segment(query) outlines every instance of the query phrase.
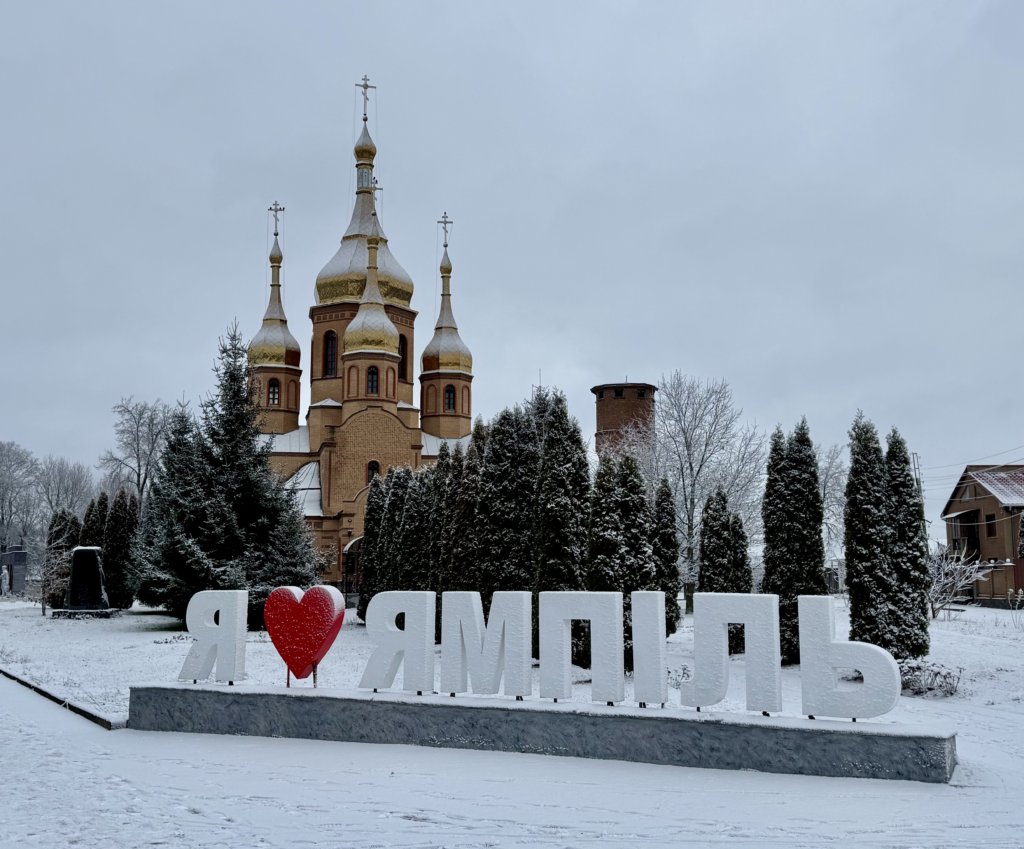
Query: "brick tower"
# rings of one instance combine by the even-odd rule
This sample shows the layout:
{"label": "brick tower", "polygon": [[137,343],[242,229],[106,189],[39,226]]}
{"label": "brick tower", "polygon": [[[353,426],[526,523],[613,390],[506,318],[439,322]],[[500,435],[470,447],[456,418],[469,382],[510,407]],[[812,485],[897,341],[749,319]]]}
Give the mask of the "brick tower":
{"label": "brick tower", "polygon": [[261,328],[248,347],[248,359],[258,386],[259,405],[263,411],[262,430],[266,433],[285,434],[298,428],[298,420],[302,371],[300,367],[301,348],[289,330],[281,299],[280,273],[283,257],[278,240],[278,214],[284,209],[275,202],[270,211],[274,213],[275,222],[274,241],[269,258],[272,270],[271,295]]}
{"label": "brick tower", "polygon": [[633,424],[646,424],[652,427],[654,420],[655,394],[657,387],[651,384],[623,382],[599,385],[591,388],[596,397],[596,434],[595,447],[598,454],[617,445],[620,432],[623,427]]}
{"label": "brick tower", "polygon": [[451,223],[446,214],[442,220],[446,232],[443,257],[440,268],[443,283],[440,308],[434,335],[424,350],[421,362],[421,426],[424,433],[443,438],[458,438],[468,436],[472,428],[471,398],[472,368],[472,354],[461,338],[452,312],[450,285],[452,267],[447,250],[447,226]]}

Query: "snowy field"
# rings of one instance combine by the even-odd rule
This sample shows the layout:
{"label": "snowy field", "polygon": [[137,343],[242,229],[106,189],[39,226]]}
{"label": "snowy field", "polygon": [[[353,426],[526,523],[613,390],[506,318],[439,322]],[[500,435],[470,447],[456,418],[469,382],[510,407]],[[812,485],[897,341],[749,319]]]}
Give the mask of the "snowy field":
{"label": "snowy field", "polygon": [[[949,786],[865,780],[798,777],[455,750],[104,730],[0,677],[0,846],[456,846],[460,847],[689,845],[818,846],[836,842],[878,847],[1024,846],[1024,630],[1015,628],[1008,611],[970,609],[958,620],[933,622],[931,659],[964,670],[959,694],[950,698],[901,698],[898,708],[881,721],[956,726],[960,763]],[[0,601],[0,667],[111,718],[124,717],[130,683],[174,680],[188,648],[187,637],[172,619],[141,609],[112,621],[50,621],[35,606]],[[363,627],[348,622],[321,668],[322,686],[354,686],[370,651]],[[263,634],[252,634],[246,657],[249,683],[283,684],[284,666]],[[671,668],[693,663],[690,619],[668,645]],[[734,659],[729,697],[718,709],[742,714],[743,660]],[[783,673],[786,714],[799,713],[799,673],[787,668]],[[587,674],[579,670],[574,700],[589,700]],[[838,608],[839,631],[845,630],[846,613]]]}

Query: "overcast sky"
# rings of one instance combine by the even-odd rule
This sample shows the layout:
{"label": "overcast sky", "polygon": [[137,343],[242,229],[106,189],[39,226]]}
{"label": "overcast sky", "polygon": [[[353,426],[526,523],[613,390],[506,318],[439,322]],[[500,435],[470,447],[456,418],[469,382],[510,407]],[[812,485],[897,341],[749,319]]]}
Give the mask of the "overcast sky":
{"label": "overcast sky", "polygon": [[842,442],[858,407],[885,432],[895,423],[923,459],[933,537],[941,535],[937,516],[960,463],[999,452],[1006,462],[1024,457],[1020,272],[1024,263],[1024,2],[767,3],[236,3],[6,3],[0,13],[0,230],[3,234],[0,439],[93,464],[112,440],[110,407],[122,397],[198,400],[210,390],[218,335],[237,317],[247,338],[259,328],[267,296],[267,206],[285,204],[285,305],[308,375],[314,279],[336,249],[351,212],[357,80],[367,73],[378,88],[369,113],[383,195],[382,220],[392,251],[416,282],[417,362],[435,321],[440,214],[452,216],[453,307],[462,335],[474,354],[475,411],[487,416],[527,395],[539,378],[564,390],[589,436],[594,426],[593,384],[623,379],[651,381],[676,368],[703,378],[726,378],[750,421],[790,428],[805,414],[816,442]]}

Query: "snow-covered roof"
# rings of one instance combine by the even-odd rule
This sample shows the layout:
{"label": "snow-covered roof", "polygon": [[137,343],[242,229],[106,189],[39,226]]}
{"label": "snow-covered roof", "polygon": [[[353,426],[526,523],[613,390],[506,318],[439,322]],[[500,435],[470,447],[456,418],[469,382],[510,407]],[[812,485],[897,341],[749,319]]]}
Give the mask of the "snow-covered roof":
{"label": "snow-covered roof", "polygon": [[1001,471],[976,471],[972,473],[973,478],[999,500],[1000,504],[1007,507],[1019,507],[1024,506],[1024,467]]}
{"label": "snow-covered roof", "polygon": [[288,480],[288,485],[296,491],[304,517],[319,517],[323,515],[322,505],[319,461],[314,461],[304,465]]}
{"label": "snow-covered roof", "polygon": [[273,453],[310,453],[309,430],[308,426],[301,426],[295,430],[285,434],[260,434],[259,439],[262,444],[270,444]]}
{"label": "snow-covered roof", "polygon": [[310,405],[310,407],[335,407],[339,408],[343,406],[341,403],[331,398],[327,398],[319,402]]}
{"label": "snow-covered roof", "polygon": [[412,410],[419,409],[413,405],[403,401],[399,400],[397,404],[398,409],[414,409]]}
{"label": "snow-covered roof", "polygon": [[443,438],[423,433],[422,438],[423,449],[422,456],[437,456],[442,443],[447,443],[450,450],[453,450],[457,444],[461,445],[464,451],[468,449],[471,439],[468,435],[464,437],[456,438]]}

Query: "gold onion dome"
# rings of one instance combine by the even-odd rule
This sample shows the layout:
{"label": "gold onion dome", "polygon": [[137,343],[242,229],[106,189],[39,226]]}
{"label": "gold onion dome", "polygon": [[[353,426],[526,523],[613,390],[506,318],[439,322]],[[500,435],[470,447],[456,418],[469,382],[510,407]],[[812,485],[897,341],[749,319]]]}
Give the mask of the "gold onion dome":
{"label": "gold onion dome", "polygon": [[286,318],[281,300],[280,268],[283,258],[276,232],[274,242],[269,258],[272,266],[272,278],[270,298],[261,328],[250,343],[248,350],[249,363],[254,366],[267,365],[299,365],[301,353],[300,346],[288,329]]}
{"label": "gold onion dome", "polygon": [[451,308],[450,279],[452,267],[446,245],[440,268],[443,284],[440,309],[433,337],[424,350],[421,361],[423,372],[438,371],[454,371],[472,374],[472,354],[461,338]]}
{"label": "gold onion dome", "polygon": [[376,261],[382,238],[375,214],[371,217],[368,238],[368,263],[366,271],[366,279],[358,311],[346,329],[344,337],[344,350],[346,354],[358,351],[371,351],[399,355],[399,332],[386,313],[384,300],[378,287],[378,272]]}
{"label": "gold onion dome", "polygon": [[[368,259],[367,238],[375,211],[372,171],[376,148],[365,125],[354,150],[357,168],[357,186],[355,203],[351,220],[336,254],[323,268],[316,279],[315,290],[316,304],[324,304],[360,301],[366,280]],[[414,287],[412,279],[390,252],[386,238],[377,223],[380,240],[378,255],[378,286],[385,303],[409,309]]]}

